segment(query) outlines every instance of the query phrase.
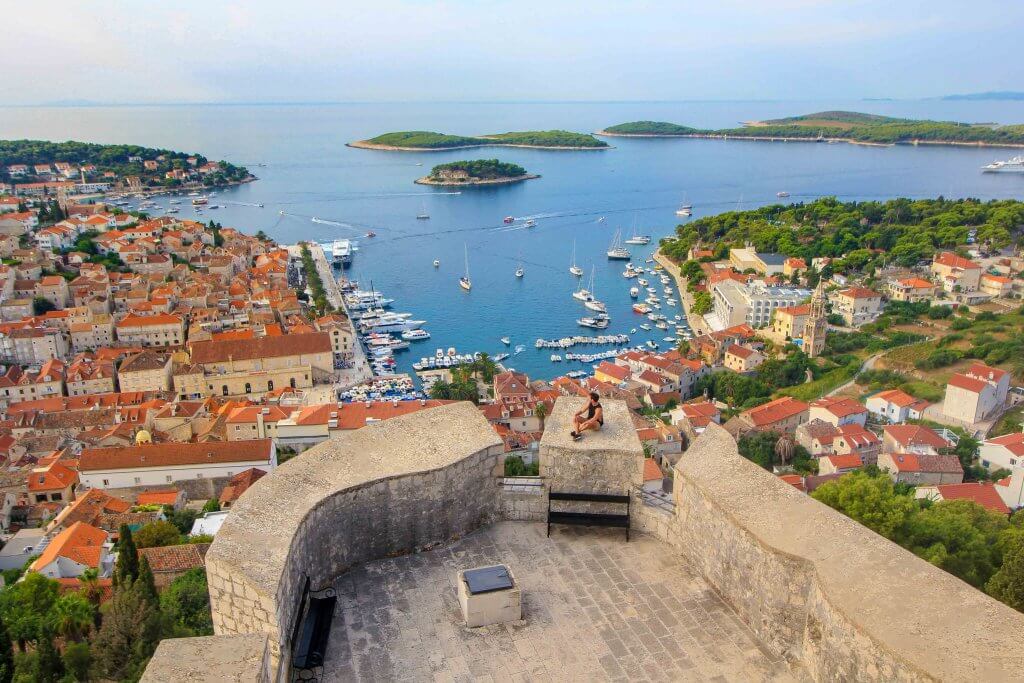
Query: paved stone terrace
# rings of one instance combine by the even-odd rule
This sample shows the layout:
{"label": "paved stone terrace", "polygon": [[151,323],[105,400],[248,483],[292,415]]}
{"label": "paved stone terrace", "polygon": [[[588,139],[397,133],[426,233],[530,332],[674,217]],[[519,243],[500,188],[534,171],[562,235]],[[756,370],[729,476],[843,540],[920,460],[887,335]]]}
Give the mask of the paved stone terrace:
{"label": "paved stone terrace", "polygon": [[[747,628],[671,548],[652,538],[635,532],[627,545],[623,530],[555,527],[549,540],[542,523],[502,522],[431,552],[376,561],[345,574],[336,582],[339,598],[324,675],[325,681],[642,681],[800,681],[804,677],[764,651]],[[458,569],[497,563],[508,564],[522,587],[524,621],[470,630],[463,626],[455,590],[455,576]]]}

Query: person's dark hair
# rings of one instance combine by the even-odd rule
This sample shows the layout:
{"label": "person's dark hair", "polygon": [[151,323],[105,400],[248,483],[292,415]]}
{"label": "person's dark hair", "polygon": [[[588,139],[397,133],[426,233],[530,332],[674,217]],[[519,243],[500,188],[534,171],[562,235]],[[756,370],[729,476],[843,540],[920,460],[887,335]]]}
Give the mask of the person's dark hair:
{"label": "person's dark hair", "polygon": [[599,401],[600,395],[596,392],[591,392],[590,395],[590,399],[594,401]]}

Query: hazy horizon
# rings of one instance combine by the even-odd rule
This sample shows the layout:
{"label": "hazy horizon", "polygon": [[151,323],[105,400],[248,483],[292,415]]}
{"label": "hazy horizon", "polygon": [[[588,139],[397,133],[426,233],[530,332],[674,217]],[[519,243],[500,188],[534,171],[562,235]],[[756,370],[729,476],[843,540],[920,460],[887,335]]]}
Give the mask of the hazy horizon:
{"label": "hazy horizon", "polygon": [[381,0],[371,5],[298,0],[286,6],[261,0],[216,5],[190,0],[168,5],[109,0],[84,5],[67,0],[45,1],[11,8],[5,14],[5,105],[27,106],[218,104],[320,104],[366,102],[627,102],[927,99],[953,94],[1023,89],[1016,52],[1024,6],[981,0],[965,15],[961,3],[801,0],[756,4],[727,0],[711,5],[653,0],[626,5],[599,0],[583,3]]}

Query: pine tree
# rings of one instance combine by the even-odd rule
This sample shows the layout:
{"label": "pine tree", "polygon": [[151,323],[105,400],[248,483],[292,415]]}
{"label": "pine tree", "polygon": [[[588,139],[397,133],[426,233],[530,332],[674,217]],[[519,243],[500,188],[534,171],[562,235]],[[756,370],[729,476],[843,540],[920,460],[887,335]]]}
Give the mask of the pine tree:
{"label": "pine tree", "polygon": [[138,676],[153,653],[160,638],[161,616],[159,605],[151,602],[144,577],[140,580],[120,583],[115,589],[114,594],[107,607],[101,628],[93,642],[93,652],[99,671],[106,677],[119,680]]}
{"label": "pine tree", "polygon": [[144,599],[152,606],[159,608],[159,596],[155,584],[154,576],[147,558],[144,556],[140,558],[139,571],[139,576],[136,583]]}
{"label": "pine tree", "polygon": [[0,619],[0,683],[11,683],[14,672],[14,659],[12,643],[5,624]]}
{"label": "pine tree", "polygon": [[43,683],[58,683],[64,675],[64,665],[60,655],[54,645],[51,632],[47,631],[40,638],[37,644],[38,668],[38,680]]}
{"label": "pine tree", "polygon": [[126,525],[121,525],[119,532],[118,551],[118,556],[113,575],[113,582],[115,586],[122,585],[129,585],[137,579],[139,574],[139,565],[138,554],[130,528]]}

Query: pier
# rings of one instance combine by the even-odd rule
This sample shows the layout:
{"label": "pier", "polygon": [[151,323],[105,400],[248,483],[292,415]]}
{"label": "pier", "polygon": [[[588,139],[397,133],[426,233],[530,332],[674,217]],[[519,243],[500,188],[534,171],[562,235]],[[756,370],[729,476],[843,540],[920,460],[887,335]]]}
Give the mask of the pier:
{"label": "pier", "polygon": [[712,332],[701,315],[690,314],[693,303],[692,295],[687,289],[687,279],[681,276],[680,269],[667,257],[662,254],[658,248],[655,252],[653,257],[657,263],[661,265],[670,276],[674,279],[679,296],[679,300],[685,310],[685,316],[695,336]]}
{"label": "pier", "polygon": [[629,336],[625,334],[616,334],[614,335],[601,335],[594,337],[579,335],[557,339],[548,340],[542,339],[537,339],[535,343],[535,348],[539,349],[544,348],[568,348],[578,345],[602,345],[613,344],[617,345],[628,344],[630,340]]}

